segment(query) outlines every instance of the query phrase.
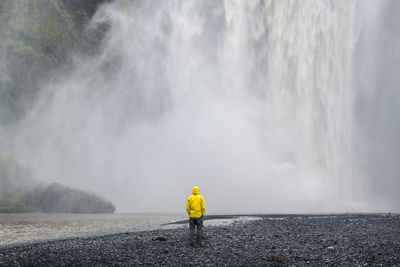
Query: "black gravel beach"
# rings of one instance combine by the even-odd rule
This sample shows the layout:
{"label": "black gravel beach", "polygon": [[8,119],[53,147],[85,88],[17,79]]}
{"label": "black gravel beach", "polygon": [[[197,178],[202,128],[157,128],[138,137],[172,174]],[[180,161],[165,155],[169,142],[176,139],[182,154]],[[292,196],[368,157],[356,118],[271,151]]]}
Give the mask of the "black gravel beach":
{"label": "black gravel beach", "polygon": [[[130,232],[97,236],[61,239],[14,245],[5,245],[0,247],[0,266],[7,266],[119,266],[266,266],[400,266],[400,215],[380,215],[362,214],[360,215],[276,215],[272,216],[260,215],[260,219],[243,222],[239,221],[228,225],[204,227],[204,245],[190,246],[187,241],[188,233],[186,224],[181,228],[136,232]],[[217,218],[207,216],[208,220]]]}

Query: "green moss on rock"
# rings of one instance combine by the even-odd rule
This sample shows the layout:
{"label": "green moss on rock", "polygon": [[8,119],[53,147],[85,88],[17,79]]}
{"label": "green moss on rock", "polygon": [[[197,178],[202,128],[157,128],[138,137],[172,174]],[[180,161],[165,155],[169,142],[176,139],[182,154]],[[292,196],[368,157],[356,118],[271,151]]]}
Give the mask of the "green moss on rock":
{"label": "green moss on rock", "polygon": [[0,155],[0,213],[5,212],[28,212],[35,211],[65,213],[113,213],[116,207],[111,202],[96,194],[70,188],[57,183],[53,183],[47,186],[38,183],[30,177],[29,171],[21,167],[12,160]]}
{"label": "green moss on rock", "polygon": [[9,212],[30,211],[31,209],[26,205],[25,198],[26,192],[31,191],[35,182],[29,178],[29,172],[25,169],[21,168],[20,166],[10,159],[0,155],[0,212]]}
{"label": "green moss on rock", "polygon": [[[106,29],[97,32],[97,36],[86,37],[84,29],[98,6],[107,0],[0,0],[0,126],[19,119],[30,106],[40,89],[39,83],[50,76],[52,71],[65,66],[68,62],[68,55],[71,51],[78,50],[84,53],[90,53],[94,51]],[[34,196],[39,191],[31,189],[33,181],[29,179],[29,173],[11,160],[0,156],[0,211],[4,211],[1,207],[5,207],[10,211],[29,209],[37,204]]]}
{"label": "green moss on rock", "polygon": [[[48,77],[52,71],[66,64],[69,52],[78,49],[89,54],[101,38],[90,38],[84,34],[84,28],[99,5],[108,0],[1,0],[0,6],[0,89],[14,100],[9,103],[10,112],[23,112],[25,108],[29,108],[29,103],[39,91],[39,82]],[[3,100],[1,104],[5,106],[8,102]]]}

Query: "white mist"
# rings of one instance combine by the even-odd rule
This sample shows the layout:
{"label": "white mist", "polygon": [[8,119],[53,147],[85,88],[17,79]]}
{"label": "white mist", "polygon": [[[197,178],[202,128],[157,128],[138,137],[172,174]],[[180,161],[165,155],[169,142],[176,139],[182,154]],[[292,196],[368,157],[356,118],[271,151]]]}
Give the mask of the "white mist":
{"label": "white mist", "polygon": [[359,178],[354,170],[353,140],[354,52],[359,34],[359,24],[355,23],[358,5],[356,1],[163,1],[118,1],[102,6],[94,18],[90,28],[106,21],[111,25],[100,54],[90,58],[76,57],[76,68],[59,80],[46,84],[40,101],[21,124],[14,143],[15,158],[31,167],[38,178],[60,182],[99,193],[115,203],[119,211],[175,212],[184,210],[185,202],[193,186],[200,186],[210,212],[323,212],[368,211],[367,198],[360,193]]}

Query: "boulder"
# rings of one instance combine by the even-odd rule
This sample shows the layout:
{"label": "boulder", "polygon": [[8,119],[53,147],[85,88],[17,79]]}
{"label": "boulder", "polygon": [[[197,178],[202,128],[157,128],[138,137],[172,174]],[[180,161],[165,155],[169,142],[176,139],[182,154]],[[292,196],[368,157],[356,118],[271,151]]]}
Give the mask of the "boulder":
{"label": "boulder", "polygon": [[58,183],[52,183],[44,190],[41,196],[39,207],[40,211],[44,212],[65,213],[112,213],[115,211],[115,207],[112,203],[100,196],[96,194],[74,189],[69,188]]}

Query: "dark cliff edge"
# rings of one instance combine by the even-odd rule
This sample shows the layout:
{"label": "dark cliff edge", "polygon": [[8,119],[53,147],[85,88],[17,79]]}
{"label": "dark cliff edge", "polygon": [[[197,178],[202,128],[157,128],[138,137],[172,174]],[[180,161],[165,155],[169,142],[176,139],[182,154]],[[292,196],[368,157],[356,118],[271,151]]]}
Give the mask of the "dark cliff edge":
{"label": "dark cliff edge", "polygon": [[78,51],[89,54],[94,52],[100,43],[106,28],[101,31],[97,31],[95,35],[88,36],[85,30],[92,16],[100,5],[109,0],[1,0],[0,5],[0,110],[0,122],[12,122],[22,117],[32,103],[40,88],[40,83],[48,78],[58,69],[68,63],[68,56],[71,51]]}
{"label": "dark cliff edge", "polygon": [[30,180],[29,170],[25,169],[21,167],[11,159],[4,157],[0,155],[0,212],[15,212],[32,211],[31,207],[25,202],[25,197],[26,193],[30,191],[34,187],[35,183],[31,178]]}
{"label": "dark cliff edge", "polygon": [[10,159],[0,156],[0,213],[21,212],[34,212],[39,211],[43,212],[66,213],[111,213],[115,212],[115,206],[109,201],[94,193],[88,192],[67,187],[58,183],[53,183],[49,185],[41,184],[31,178],[30,171],[20,166]]}
{"label": "dark cliff edge", "polygon": [[[21,119],[34,103],[41,89],[41,84],[55,75],[58,71],[67,69],[72,64],[70,54],[75,53],[90,55],[98,51],[102,39],[107,30],[107,25],[102,26],[88,34],[86,29],[91,19],[100,5],[111,0],[0,0],[0,134],[2,134],[2,127],[12,127],[14,123]],[[74,197],[88,203],[86,208],[75,207],[71,201],[68,207],[62,206],[54,207],[53,212],[99,212],[112,212],[116,209],[111,203],[105,204],[100,201],[101,197],[87,193],[66,188],[61,191],[60,186],[36,186],[37,182],[33,180],[29,169],[19,165],[12,159],[5,157],[0,146],[0,212],[20,212],[50,209],[44,199],[56,200],[50,197],[52,190],[60,189],[64,198]],[[42,197],[39,193],[43,193],[43,202],[39,202]]]}
{"label": "dark cliff edge", "polygon": [[39,199],[40,199],[38,208],[42,212],[72,213],[112,213],[115,211],[115,207],[112,203],[100,196],[96,194],[82,191],[76,189],[72,189],[57,183],[52,183],[41,193]]}

